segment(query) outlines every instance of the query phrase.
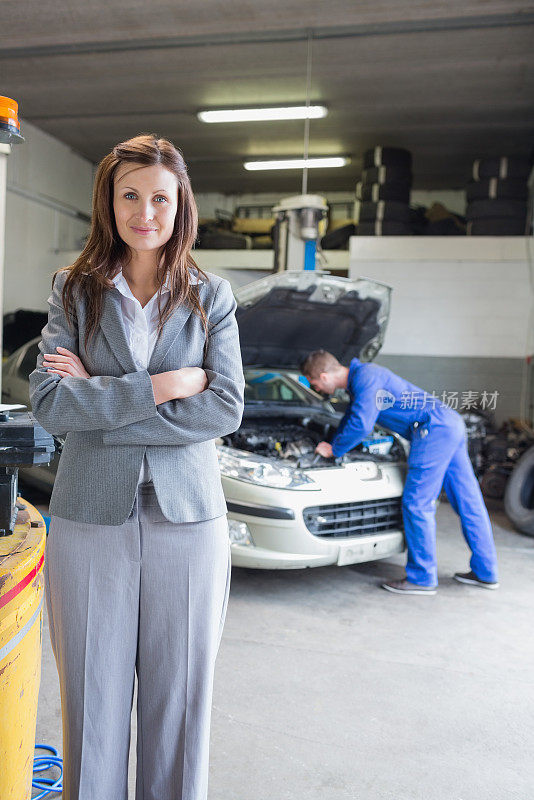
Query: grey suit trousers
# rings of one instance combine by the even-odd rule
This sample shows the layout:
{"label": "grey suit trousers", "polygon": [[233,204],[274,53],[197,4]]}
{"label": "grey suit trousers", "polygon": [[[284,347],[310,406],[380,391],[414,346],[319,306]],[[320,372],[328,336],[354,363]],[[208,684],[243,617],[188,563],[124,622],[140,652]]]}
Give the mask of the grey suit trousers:
{"label": "grey suit trousers", "polygon": [[127,800],[127,780],[130,727],[135,671],[138,678],[136,800],[205,800],[207,796],[210,722],[214,667],[227,608],[231,569],[227,516],[191,523],[171,523],[163,516],[151,484],[139,487],[131,516],[120,526],[95,525],[52,517],[46,552],[45,582],[52,643],[59,674],[63,722],[64,800]]}

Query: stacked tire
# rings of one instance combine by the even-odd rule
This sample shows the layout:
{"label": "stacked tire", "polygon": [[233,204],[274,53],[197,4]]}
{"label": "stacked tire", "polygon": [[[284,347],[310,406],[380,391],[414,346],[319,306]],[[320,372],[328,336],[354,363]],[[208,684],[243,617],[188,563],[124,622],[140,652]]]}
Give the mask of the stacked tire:
{"label": "stacked tire", "polygon": [[528,179],[531,167],[529,160],[513,157],[496,158],[476,160],[473,165],[473,180],[466,188],[467,206],[467,235],[507,236],[524,235],[530,231],[530,224],[528,220]]}
{"label": "stacked tire", "polygon": [[412,158],[410,152],[401,148],[383,147],[375,147],[364,152],[364,167],[361,181],[356,186],[356,196],[360,203],[359,221],[356,233],[361,236],[407,235],[411,234],[410,223],[410,191],[412,183]]}

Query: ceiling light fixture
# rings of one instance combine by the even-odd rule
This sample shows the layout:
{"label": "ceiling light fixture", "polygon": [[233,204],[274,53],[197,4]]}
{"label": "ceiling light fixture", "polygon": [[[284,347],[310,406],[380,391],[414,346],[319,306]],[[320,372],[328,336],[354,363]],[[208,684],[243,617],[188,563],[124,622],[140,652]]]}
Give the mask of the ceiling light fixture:
{"label": "ceiling light fixture", "polygon": [[322,106],[309,106],[304,106],[238,109],[204,111],[198,112],[197,116],[202,121],[208,123],[217,123],[251,121],[286,120],[299,119],[315,119],[325,117],[328,112],[326,107]]}
{"label": "ceiling light fixture", "polygon": [[269,170],[292,169],[317,168],[332,168],[343,167],[349,163],[350,159],[343,157],[314,157],[307,158],[260,161],[249,161],[244,163],[244,168],[250,171]]}

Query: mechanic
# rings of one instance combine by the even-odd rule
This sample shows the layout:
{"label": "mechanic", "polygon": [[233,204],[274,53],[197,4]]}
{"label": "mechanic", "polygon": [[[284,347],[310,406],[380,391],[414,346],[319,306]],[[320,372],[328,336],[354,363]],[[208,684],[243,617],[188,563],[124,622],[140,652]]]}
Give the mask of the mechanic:
{"label": "mechanic", "polygon": [[351,450],[372,432],[376,423],[399,434],[410,442],[408,468],[402,501],[405,535],[408,553],[405,579],[383,583],[383,588],[391,592],[406,594],[436,594],[438,582],[436,554],[436,501],[443,486],[451,505],[460,518],[464,537],[472,553],[469,572],[455,574],[454,578],[461,583],[492,589],[498,588],[497,560],[489,516],[468,455],[465,425],[458,413],[424,391],[384,367],[354,358],[346,368],[330,352],[319,350],[311,353],[301,365],[301,371],[315,390],[324,394],[333,394],[336,389],[346,389],[351,400],[331,443],[324,441],[317,445],[316,452],[326,458],[339,457]]}

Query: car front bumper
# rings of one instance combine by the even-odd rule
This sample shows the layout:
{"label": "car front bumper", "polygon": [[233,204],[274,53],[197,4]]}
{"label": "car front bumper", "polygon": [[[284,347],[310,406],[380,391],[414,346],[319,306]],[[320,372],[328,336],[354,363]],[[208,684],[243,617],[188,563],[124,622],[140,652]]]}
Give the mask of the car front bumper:
{"label": "car front bumper", "polygon": [[271,489],[223,477],[223,484],[228,506],[229,522],[245,523],[252,543],[232,543],[232,562],[234,566],[262,569],[295,569],[321,566],[354,564],[386,558],[403,551],[405,546],[402,525],[393,525],[382,531],[371,530],[347,535],[319,535],[308,528],[304,519],[314,507],[325,508],[339,504],[384,502],[390,500],[399,503],[402,495],[405,471],[405,465],[382,465],[378,470],[375,464],[366,463],[341,470],[320,470],[313,473],[317,489],[305,491]]}
{"label": "car front bumper", "polygon": [[287,553],[254,546],[232,545],[232,566],[241,567],[263,569],[295,569],[335,565],[340,566],[371,561],[389,557],[393,555],[404,551],[404,536],[402,531],[394,531],[372,536],[353,537],[328,548],[328,552],[321,554]]}

